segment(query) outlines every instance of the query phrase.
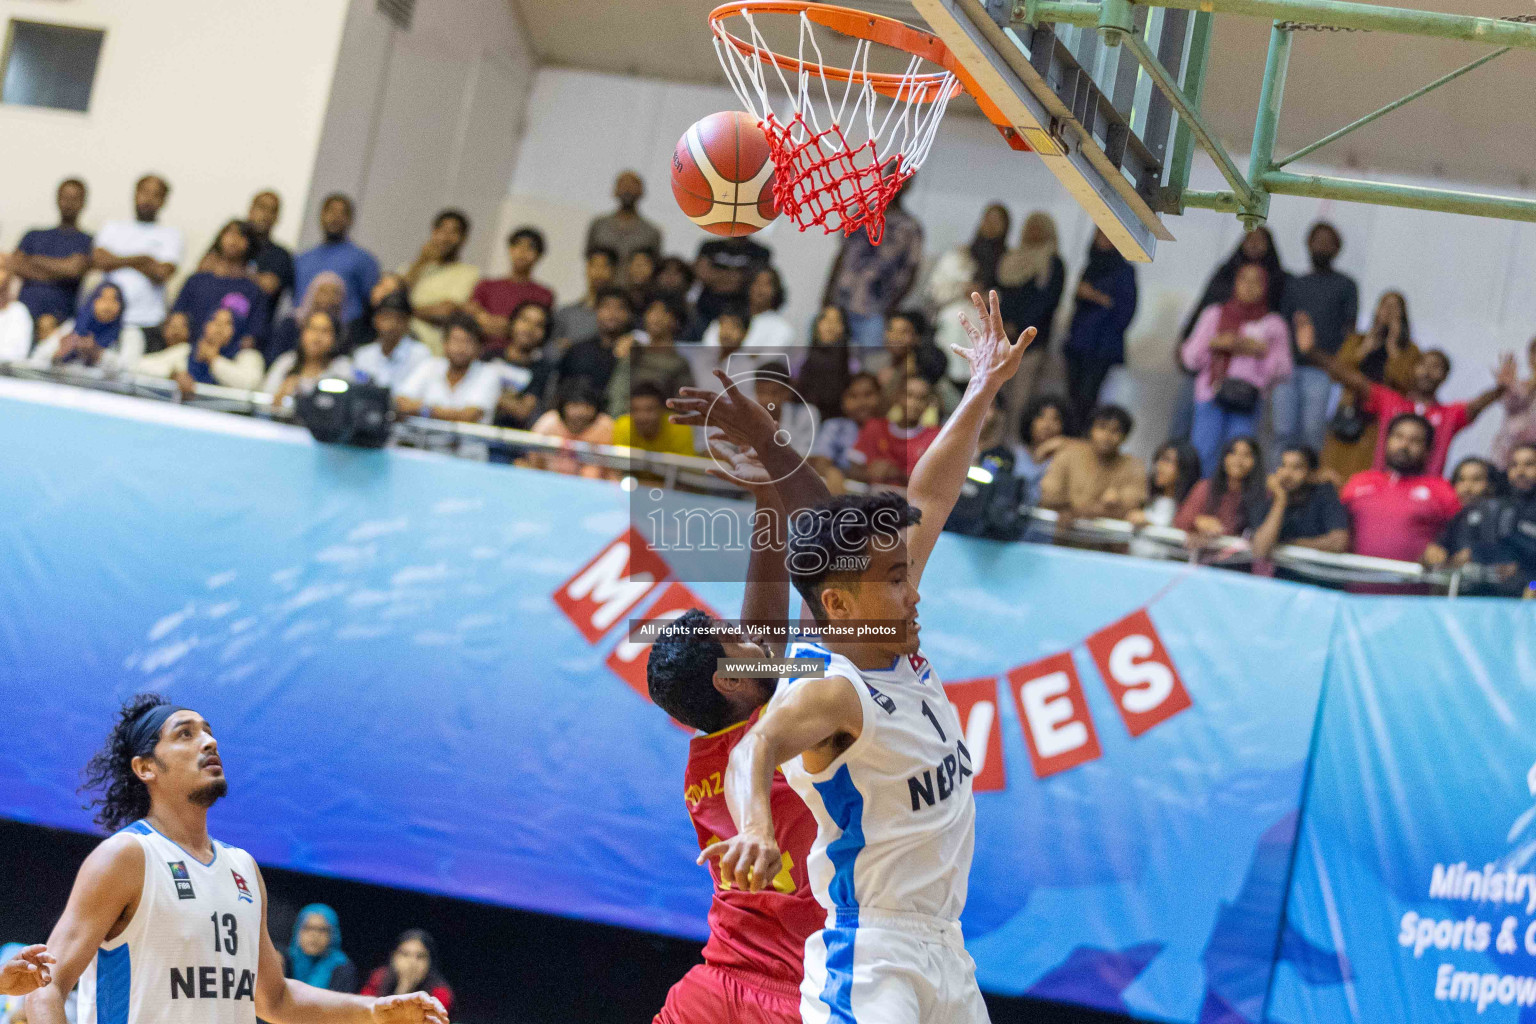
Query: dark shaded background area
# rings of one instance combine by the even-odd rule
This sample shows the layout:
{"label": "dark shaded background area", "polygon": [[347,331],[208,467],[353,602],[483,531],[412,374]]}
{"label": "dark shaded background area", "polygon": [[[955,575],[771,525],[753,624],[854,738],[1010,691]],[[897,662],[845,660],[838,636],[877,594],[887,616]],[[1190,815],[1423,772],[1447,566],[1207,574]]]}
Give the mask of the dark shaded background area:
{"label": "dark shaded background area", "polygon": [[[438,940],[442,969],[458,999],[453,1019],[478,1024],[649,1024],[670,986],[699,960],[699,943],[420,893],[263,867],[270,900],[269,925],[275,944],[285,948],[297,910],[312,901],[334,906],[342,923],[345,950],[358,966],[360,979],[385,960],[396,935],[407,927],[426,927]],[[99,841],[97,837],[0,820],[0,941],[43,941],[63,909],[78,865]],[[1130,1019],[1031,1000],[987,997],[994,1023],[1006,1024],[1114,1024]]]}

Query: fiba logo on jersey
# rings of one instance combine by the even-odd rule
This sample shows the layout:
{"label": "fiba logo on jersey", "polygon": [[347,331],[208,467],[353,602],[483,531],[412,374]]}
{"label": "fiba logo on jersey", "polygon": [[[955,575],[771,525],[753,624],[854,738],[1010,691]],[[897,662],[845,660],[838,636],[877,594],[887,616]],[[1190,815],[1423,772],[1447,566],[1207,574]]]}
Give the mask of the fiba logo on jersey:
{"label": "fiba logo on jersey", "polygon": [[195,895],[188,870],[183,861],[167,862],[173,878],[177,894],[179,899],[195,899]]}
{"label": "fiba logo on jersey", "polygon": [[244,878],[237,872],[231,869],[231,874],[237,890],[237,898],[240,902],[253,903],[254,901],[253,897]]}

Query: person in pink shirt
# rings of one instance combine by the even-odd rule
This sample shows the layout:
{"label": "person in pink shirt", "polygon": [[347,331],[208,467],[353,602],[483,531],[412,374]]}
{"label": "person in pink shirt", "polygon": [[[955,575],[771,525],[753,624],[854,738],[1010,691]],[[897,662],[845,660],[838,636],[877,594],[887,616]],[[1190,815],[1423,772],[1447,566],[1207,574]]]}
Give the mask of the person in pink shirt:
{"label": "person in pink shirt", "polygon": [[[585,380],[577,378],[561,386],[554,407],[545,412],[533,425],[531,433],[562,440],[606,445],[612,443],[614,420],[601,410],[596,392]],[[521,464],[563,474],[602,479],[615,479],[617,473],[594,464],[585,464],[570,450],[552,451],[536,450],[530,451]]]}
{"label": "person in pink shirt", "polygon": [[[1455,436],[1473,422],[1514,384],[1516,378],[1513,356],[1507,353],[1501,357],[1494,387],[1467,402],[1441,403],[1437,396],[1451,369],[1450,359],[1442,350],[1434,349],[1422,352],[1414,369],[1413,388],[1401,393],[1374,382],[1356,370],[1342,364],[1332,355],[1315,348],[1315,333],[1310,320],[1304,313],[1297,313],[1295,322],[1297,351],[1304,357],[1320,365],[1340,384],[1354,393],[1358,409],[1382,422],[1390,422],[1408,412],[1423,418],[1432,429],[1432,445],[1426,457],[1425,472],[1437,476],[1444,473],[1449,448]],[[1380,471],[1387,467],[1387,431],[1381,431],[1371,469]]]}
{"label": "person in pink shirt", "polygon": [[1292,368],[1289,331],[1283,318],[1271,308],[1268,273],[1261,264],[1246,264],[1237,272],[1230,300],[1206,307],[1180,350],[1184,365],[1197,375],[1195,383],[1196,402],[1190,440],[1199,453],[1207,476],[1217,471],[1220,451],[1233,439],[1255,434],[1265,398],[1271,386],[1290,375]]}
{"label": "person in pink shirt", "polygon": [[1384,434],[1386,469],[1361,471],[1350,478],[1339,498],[1351,516],[1353,553],[1416,563],[1461,508],[1454,486],[1427,467],[1434,444],[1434,429],[1426,417],[1413,411],[1394,416]]}
{"label": "person in pink shirt", "polygon": [[1536,443],[1536,337],[1528,344],[1527,357],[1532,376],[1526,380],[1520,380],[1513,359],[1501,366],[1501,382],[1506,384],[1503,399],[1505,418],[1493,440],[1490,454],[1495,465],[1504,470],[1508,468],[1513,451],[1522,445]]}

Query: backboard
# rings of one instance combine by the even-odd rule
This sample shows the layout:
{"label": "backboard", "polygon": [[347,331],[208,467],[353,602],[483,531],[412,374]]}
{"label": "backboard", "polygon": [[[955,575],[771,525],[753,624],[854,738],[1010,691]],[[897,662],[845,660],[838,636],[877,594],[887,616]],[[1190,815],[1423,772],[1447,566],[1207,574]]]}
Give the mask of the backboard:
{"label": "backboard", "polygon": [[[1165,95],[1142,70],[1130,45],[1109,46],[1096,29],[1064,24],[1014,22],[1014,0],[910,0],[931,31],[943,41],[974,83],[1129,260],[1151,261],[1158,240],[1173,240],[1158,214],[1175,210],[1168,197],[1182,190],[1192,149]],[[1209,31],[1195,31],[1210,15],[1127,4],[1132,33],[1159,58],[1162,66],[1182,75],[1187,58],[1202,64]]]}

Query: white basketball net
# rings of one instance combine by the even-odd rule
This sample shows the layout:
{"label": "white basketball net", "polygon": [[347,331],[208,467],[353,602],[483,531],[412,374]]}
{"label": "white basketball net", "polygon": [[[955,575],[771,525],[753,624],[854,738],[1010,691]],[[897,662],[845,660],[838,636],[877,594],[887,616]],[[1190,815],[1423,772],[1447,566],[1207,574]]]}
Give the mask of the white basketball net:
{"label": "white basketball net", "polygon": [[[776,167],[774,194],[776,207],[805,230],[814,225],[848,235],[863,227],[876,245],[883,231],[885,209],[905,181],[925,162],[955,86],[955,77],[946,71],[932,100],[934,72],[923,72],[924,57],[912,54],[893,97],[880,94],[869,77],[870,40],[856,40],[848,82],[828,81],[814,23],[802,11],[798,17],[800,70],[788,73],[770,60],[740,50],[725,38],[727,30],[720,20],[713,24],[715,50],[734,92],[767,133]],[[739,38],[762,52],[770,50],[750,11],[738,11],[746,30]],[[769,66],[773,69],[786,99],[779,114],[770,98]],[[817,68],[803,67],[812,60]]]}

